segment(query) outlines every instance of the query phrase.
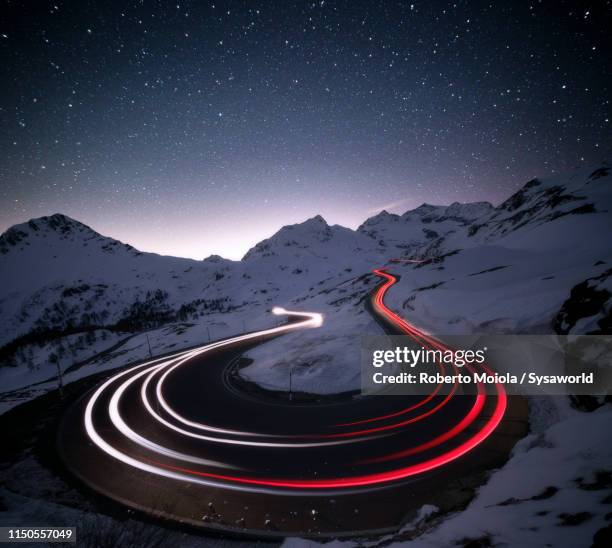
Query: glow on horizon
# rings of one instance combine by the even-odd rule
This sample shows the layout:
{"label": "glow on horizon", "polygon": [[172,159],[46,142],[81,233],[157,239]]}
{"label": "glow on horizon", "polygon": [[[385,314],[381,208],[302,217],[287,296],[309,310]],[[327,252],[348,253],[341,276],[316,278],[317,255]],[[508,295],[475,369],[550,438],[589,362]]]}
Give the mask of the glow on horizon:
{"label": "glow on horizon", "polygon": [[[391,177],[378,177],[381,182],[378,186],[367,185],[363,176],[357,189],[337,191],[330,178],[318,180],[312,176],[302,178],[306,187],[317,191],[297,193],[283,188],[282,182],[277,180],[271,189],[259,181],[252,181],[257,196],[251,199],[241,192],[221,196],[207,192],[188,194],[186,184],[184,193],[177,191],[163,201],[144,193],[131,196],[127,192],[97,202],[83,197],[68,201],[57,195],[53,200],[33,202],[26,200],[0,220],[0,229],[4,230],[15,224],[34,218],[61,213],[87,225],[100,234],[128,244],[143,252],[200,260],[215,254],[230,260],[239,260],[256,244],[272,236],[284,226],[300,223],[320,214],[330,226],[337,224],[354,230],[367,219],[383,210],[400,214],[424,203],[449,204],[455,201],[502,200],[510,193],[485,193],[478,190],[454,192],[444,191],[441,177],[428,186],[417,180],[402,183],[390,182]],[[527,180],[521,177],[518,181],[523,182]],[[398,191],[397,184],[403,185]]]}
{"label": "glow on horizon", "polygon": [[[142,231],[137,227],[118,227],[115,223],[107,230],[103,228],[105,222],[90,227],[105,235],[129,244],[141,251],[156,253],[163,255],[201,260],[212,255],[218,255],[226,259],[239,260],[258,243],[272,236],[285,226],[301,223],[320,214],[330,226],[339,225],[355,230],[368,218],[385,209],[391,212],[403,212],[411,208],[388,208],[382,207],[373,210],[367,209],[356,212],[347,211],[343,214],[306,213],[301,215],[281,212],[277,215],[261,214],[263,218],[250,224],[243,222],[236,222],[227,226],[220,226],[216,224],[209,226],[203,223],[199,226],[190,219],[172,226],[176,229],[160,227],[155,230]],[[203,236],[186,238],[184,234],[195,234]]]}
{"label": "glow on horizon", "polygon": [[216,211],[212,214],[197,215],[190,211],[180,214],[170,214],[166,216],[153,211],[143,219],[124,212],[106,215],[98,211],[83,214],[71,207],[45,207],[43,212],[34,214],[24,211],[13,220],[2,220],[0,227],[2,232],[14,225],[26,222],[30,219],[59,213],[64,214],[88,226],[102,235],[130,245],[142,252],[174,257],[201,260],[213,255],[237,261],[243,258],[246,253],[258,243],[272,236],[285,226],[301,223],[320,214],[330,226],[338,225],[355,230],[366,220],[384,210],[390,213],[401,214],[426,202],[445,203],[435,196],[425,201],[421,195],[414,194],[410,197],[367,207],[352,203],[338,202],[338,197],[326,201],[326,205],[318,210],[307,203],[302,207],[277,207],[271,202],[257,212],[251,209],[246,212],[229,207],[230,215],[224,211]]}
{"label": "glow on horizon", "polygon": [[[215,254],[230,260],[240,260],[253,247],[260,242],[272,236],[284,226],[301,223],[320,214],[330,226],[337,224],[354,230],[368,218],[386,208],[382,207],[373,209],[347,210],[341,214],[313,212],[298,213],[293,211],[279,210],[278,214],[263,213],[254,219],[243,217],[232,222],[217,218],[204,219],[187,216],[182,217],[174,215],[167,220],[161,217],[149,223],[143,222],[128,215],[119,218],[96,215],[82,215],[69,211],[62,213],[86,225],[103,236],[111,238],[132,246],[142,252],[189,259],[201,260]],[[17,223],[11,223],[2,228],[5,230]],[[52,211],[39,216],[53,215]],[[400,208],[402,212],[410,208]],[[18,222],[27,222],[28,218]]]}

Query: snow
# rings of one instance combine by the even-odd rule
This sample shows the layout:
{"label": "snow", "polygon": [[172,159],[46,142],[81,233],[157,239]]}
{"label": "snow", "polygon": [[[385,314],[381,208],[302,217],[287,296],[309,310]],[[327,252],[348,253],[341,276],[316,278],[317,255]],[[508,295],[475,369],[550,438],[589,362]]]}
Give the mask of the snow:
{"label": "snow", "polygon": [[[197,323],[176,323],[146,332],[119,336],[120,344],[111,346],[108,342],[100,341],[76,353],[66,355],[61,361],[64,385],[96,373],[110,370],[143,360],[151,355],[158,356],[182,350],[208,342],[209,332],[211,340],[225,338],[242,333],[246,330],[257,330],[264,329],[272,325],[274,321],[269,313],[260,317],[248,318],[243,314],[226,315],[216,314],[208,317],[205,325]],[[56,345],[50,345],[42,350],[35,369],[31,369],[23,364],[17,367],[0,368],[0,384],[2,388],[0,395],[0,414],[21,403],[43,394],[58,387],[56,367],[44,360],[45,350],[49,353],[56,352]],[[77,368],[73,369],[75,362],[78,366],[82,355],[93,355]]]}
{"label": "snow", "polygon": [[368,313],[364,313],[359,297],[364,296],[362,291],[353,300],[352,306],[347,305],[337,308],[329,304],[328,300],[320,299],[308,304],[309,309],[324,311],[324,324],[320,329],[303,332],[297,332],[254,348],[245,355],[254,362],[240,371],[242,377],[265,388],[277,390],[287,390],[289,374],[291,369],[293,390],[321,394],[337,393],[339,389],[354,390],[360,387],[360,337],[364,332],[383,333]]}
{"label": "snow", "polygon": [[[492,537],[493,543],[503,542],[511,545],[532,546],[537,538],[537,545],[548,545],[573,547],[586,545],[597,530],[605,526],[608,506],[601,501],[610,489],[588,489],[581,485],[592,483],[598,472],[608,470],[612,457],[612,433],[609,428],[612,412],[609,407],[593,413],[576,413],[540,434],[534,434],[519,442],[513,456],[503,469],[494,474],[465,511],[446,521],[436,530],[420,538],[416,546],[438,546],[462,538]],[[562,525],[564,514],[571,515],[586,511],[592,515],[584,523],[576,526]],[[549,498],[537,499],[551,487],[559,490]],[[517,498],[506,506],[501,503]]]}
{"label": "snow", "polygon": [[[433,206],[426,204],[401,216],[382,213],[367,220],[357,231],[384,243],[388,249],[386,257],[379,265],[410,250],[407,256],[432,256],[431,248],[444,258],[426,264],[395,263],[391,268],[402,278],[388,293],[388,305],[421,328],[439,336],[478,333],[552,333],[554,320],[575,285],[606,272],[612,264],[612,250],[607,239],[598,235],[612,233],[612,187],[603,184],[605,177],[594,182],[588,177],[593,170],[582,170],[573,175],[559,177],[533,185],[516,194],[523,196],[521,206],[509,212],[504,204],[496,209],[486,203]],[[343,303],[341,309],[331,305],[337,290],[332,291],[328,300],[311,293],[295,299],[293,303],[325,313],[326,321],[320,330],[273,341],[248,353],[255,363],[241,371],[243,376],[266,387],[282,388],[288,385],[288,368],[298,364],[294,369],[299,385],[305,390],[327,393],[359,389],[358,335],[377,334],[377,326],[359,316],[364,304],[353,305],[358,300],[366,297],[375,280],[370,280],[351,304]],[[550,213],[570,210],[582,201],[597,204],[596,213],[559,216],[551,220]],[[533,221],[503,233],[499,227],[513,222],[508,220],[519,211],[527,211]],[[567,200],[558,206],[549,204],[549,189],[561,188],[564,183],[567,188],[560,193]],[[595,327],[598,317],[577,322],[572,333],[587,333]],[[442,234],[434,247],[423,234],[424,227]],[[470,222],[482,225],[475,238],[469,236]],[[612,279],[606,278],[597,284],[601,288],[611,285]],[[396,242],[412,242],[404,250]],[[298,365],[307,362],[312,364],[309,368]],[[355,352],[345,345],[349,341]]]}
{"label": "snow", "polygon": [[[60,368],[64,372],[70,365],[84,362],[114,347],[118,342],[127,337],[127,334],[115,333],[103,330],[91,333],[90,337],[83,335],[70,335],[62,338],[61,345],[50,343],[44,344],[43,346],[33,345],[28,346],[29,352],[16,367],[5,367],[0,369],[0,384],[4,391],[14,390],[21,387],[42,382],[48,379],[51,372],[56,373],[46,366],[50,363],[50,356],[61,354],[58,359]],[[64,357],[64,353],[68,353],[70,362]]]}
{"label": "snow", "polygon": [[[0,344],[6,344],[23,336],[35,336],[32,342],[23,341],[18,352],[0,362],[0,384],[3,392],[25,389],[56,374],[47,357],[57,350],[58,340],[36,339],[50,331],[107,330],[107,344],[97,339],[88,348],[73,351],[59,361],[64,369],[90,358],[123,337],[133,337],[114,352],[79,369],[81,375],[116,366],[148,355],[139,333],[162,334],[165,343],[154,342],[154,353],[205,343],[209,332],[215,338],[270,324],[269,311],[274,305],[321,312],[326,318],[322,329],[294,334],[267,343],[248,354],[255,361],[241,372],[247,379],[275,389],[286,386],[290,364],[295,364],[295,379],[303,390],[330,394],[359,388],[358,336],[377,333],[379,329],[364,310],[363,301],[376,282],[370,271],[395,257],[431,257],[437,260],[427,264],[392,264],[393,271],[402,277],[389,293],[390,306],[427,331],[441,335],[480,332],[548,333],[574,286],[586,281],[605,290],[612,282],[606,274],[612,263],[612,250],[603,234],[612,233],[612,194],[605,168],[592,168],[529,183],[497,208],[485,202],[444,206],[424,204],[399,216],[383,212],[365,221],[357,231],[328,223],[320,216],[285,227],[250,250],[241,261],[229,261],[214,255],[201,262],[139,252],[130,246],[105,237],[77,221],[58,214],[12,227],[0,237],[0,311]],[[593,331],[610,306],[608,301],[599,316],[576,319],[571,328],[575,334]],[[593,213],[570,213],[591,203]],[[70,345],[70,335],[59,339],[65,347]]]}
{"label": "snow", "polygon": [[[466,509],[453,515],[437,517],[430,507],[421,508],[420,519],[405,526],[400,532],[376,541],[371,545],[402,546],[421,548],[461,545],[471,540],[488,539],[491,546],[551,546],[572,548],[591,545],[594,534],[607,525],[612,489],[609,476],[612,459],[612,431],[609,427],[612,416],[612,407],[608,405],[592,413],[581,412],[568,408],[565,398],[546,398],[545,402],[531,402],[531,422],[535,427],[533,432],[517,444],[510,459],[500,470],[494,472]],[[319,546],[317,542],[298,539],[287,539],[282,548],[297,548]],[[340,548],[370,545],[367,541],[338,541],[333,545]],[[398,539],[401,533],[413,530],[418,536],[406,541]]]}
{"label": "snow", "polygon": [[[151,546],[165,546],[174,545],[186,548],[208,546],[219,548],[237,548],[253,546],[250,541],[227,540],[220,538],[203,537],[196,534],[191,534],[156,526],[148,522],[131,519],[129,510],[124,518],[114,518],[96,512],[91,509],[83,509],[53,502],[46,498],[35,498],[21,495],[0,487],[0,500],[5,507],[0,514],[0,527],[77,527],[77,543],[72,546],[93,546],[112,545],[116,547],[127,547],[141,545],[146,542]],[[31,546],[54,548],[58,543],[37,542]],[[48,489],[58,487],[47,485]]]}
{"label": "snow", "polygon": [[[274,305],[323,313],[324,326],[274,339],[247,352],[252,363],[240,371],[244,377],[267,388],[286,389],[290,367],[295,390],[327,394],[359,389],[359,337],[381,331],[363,304],[378,281],[370,270],[398,257],[435,259],[427,264],[394,263],[388,266],[402,278],[388,293],[388,305],[421,328],[440,336],[476,332],[549,333],[558,328],[576,335],[600,330],[610,316],[612,250],[608,236],[612,231],[612,188],[606,165],[530,182],[498,207],[483,203],[436,206],[425,204],[400,216],[382,212],[364,222],[356,231],[328,224],[321,216],[282,229],[250,250],[240,262],[214,256],[198,261],[142,253],[125,244],[103,236],[75,220],[57,214],[12,227],[0,237],[0,342],[5,353],[0,364],[0,413],[57,387],[51,354],[59,354],[65,383],[153,356],[176,351],[246,331],[262,329],[278,321],[269,312]],[[465,511],[444,517],[428,506],[398,534],[358,544],[395,543],[414,535],[414,546],[451,545],[478,538],[505,545],[531,545],[588,546],[594,533],[605,525],[611,486],[600,488],[602,473],[612,462],[611,409],[609,404],[592,413],[576,411],[563,398],[530,398],[532,433],[517,445],[509,461],[491,476]],[[1,524],[63,523],[83,519],[83,511],[30,499],[3,489],[1,495],[9,510],[0,513]],[[586,288],[600,297],[599,310],[584,317],[571,317]],[[289,538],[284,546],[315,546],[315,542]],[[354,541],[335,541],[325,546],[356,546]],[[17,352],[9,352],[11,341],[18,346]]]}

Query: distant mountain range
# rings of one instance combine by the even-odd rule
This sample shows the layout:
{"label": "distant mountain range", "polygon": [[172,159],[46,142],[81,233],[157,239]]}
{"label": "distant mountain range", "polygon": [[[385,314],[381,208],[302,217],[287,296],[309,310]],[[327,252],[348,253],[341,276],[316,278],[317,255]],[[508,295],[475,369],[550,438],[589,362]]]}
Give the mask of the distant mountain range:
{"label": "distant mountain range", "polygon": [[383,213],[369,219],[355,231],[338,225],[330,226],[318,215],[302,223],[283,227],[270,238],[258,243],[238,262],[215,256],[199,261],[141,252],[129,245],[101,235],[80,222],[60,214],[35,219],[12,227],[0,236],[0,254],[3,318],[0,327],[0,345],[35,330],[40,333],[100,325],[128,324],[136,321],[145,306],[160,319],[205,314],[209,309],[230,310],[255,304],[283,302],[299,296],[321,282],[338,283],[385,263],[389,258],[419,252],[460,229],[464,229],[495,209],[489,203],[455,204],[447,207],[423,205],[400,216]]}
{"label": "distant mountain range", "polygon": [[[62,338],[100,331],[133,333],[179,322],[203,325],[223,319],[265,317],[267,309],[277,304],[321,311],[332,318],[335,314],[363,314],[362,299],[376,282],[369,272],[393,258],[435,258],[427,265],[397,265],[402,280],[391,292],[392,303],[426,328],[446,333],[479,330],[599,332],[610,328],[610,309],[612,250],[612,181],[607,164],[546,179],[533,179],[496,208],[487,202],[435,206],[424,204],[399,216],[384,211],[368,219],[356,230],[329,224],[320,216],[282,228],[270,238],[256,244],[239,262],[212,256],[202,261],[161,256],[136,250],[129,245],[101,235],[80,222],[58,213],[14,226],[0,236],[0,364],[6,368],[44,368],[44,355],[33,360],[27,346],[57,344]],[[343,323],[349,331],[364,325],[347,320]]]}

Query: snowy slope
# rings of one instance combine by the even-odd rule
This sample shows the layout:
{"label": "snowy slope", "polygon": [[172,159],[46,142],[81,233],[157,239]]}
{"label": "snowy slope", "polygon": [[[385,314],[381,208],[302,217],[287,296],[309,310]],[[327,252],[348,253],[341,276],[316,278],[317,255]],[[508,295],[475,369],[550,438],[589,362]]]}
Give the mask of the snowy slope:
{"label": "snowy slope", "polygon": [[377,215],[368,219],[358,228],[358,232],[376,240],[379,250],[388,256],[407,257],[414,258],[421,255],[424,250],[434,247],[437,242],[452,234],[465,234],[465,228],[484,216],[493,212],[493,206],[487,202],[477,202],[464,204],[454,203],[449,206],[436,206],[428,204],[423,204],[414,210],[410,210],[402,215],[395,215],[384,211]]}
{"label": "snowy slope", "polygon": [[609,545],[610,525],[611,482],[609,466],[612,456],[612,434],[609,427],[612,411],[609,405],[589,414],[569,408],[563,398],[547,398],[532,416],[533,421],[551,419],[518,443],[507,463],[492,475],[465,510],[449,516],[439,515],[437,507],[427,505],[397,533],[363,541],[337,541],[325,544],[303,539],[287,539],[282,548],[311,548],[322,547],[347,548],[387,546],[391,547],[434,548],[445,546],[489,546],[530,547],[549,546],[571,548]]}
{"label": "snowy slope", "polygon": [[[273,305],[323,312],[324,326],[275,339],[248,352],[253,362],[241,371],[243,377],[270,389],[285,389],[291,368],[294,390],[321,393],[336,393],[359,388],[359,336],[380,331],[363,304],[378,281],[370,270],[400,256],[430,258],[426,264],[388,263],[387,267],[401,278],[388,294],[388,304],[409,320],[437,335],[472,332],[506,332],[611,333],[612,279],[612,178],[606,165],[549,178],[530,182],[498,207],[485,203],[433,206],[425,204],[400,216],[382,212],[364,222],[357,231],[327,224],[320,216],[282,229],[250,250],[241,262],[214,257],[197,261],[148,254],[101,235],[79,222],[57,214],[11,228],[0,237],[0,412],[57,387],[55,372],[59,364],[66,382],[154,355],[159,355],[244,331],[260,329],[277,321],[268,312]],[[466,509],[449,517],[428,504],[397,534],[361,542],[337,541],[327,544],[341,547],[364,546],[520,545],[589,546],[595,535],[609,534],[610,476],[610,405],[588,414],[571,408],[567,398],[530,398],[531,434],[517,445],[509,461],[489,478]],[[20,523],[45,516],[48,510],[4,494],[10,516],[25,516]],[[288,538],[286,547],[319,546],[316,542]]]}
{"label": "snowy slope", "polygon": [[[285,386],[289,363],[299,363],[296,380],[304,390],[332,392],[355,389],[358,385],[357,342],[359,334],[378,332],[362,304],[376,282],[370,271],[396,257],[427,257],[435,260],[423,265],[395,264],[388,266],[402,278],[389,294],[389,303],[412,321],[437,334],[483,331],[541,332],[589,332],[609,328],[612,252],[605,235],[611,234],[612,178],[606,165],[530,182],[496,208],[485,202],[439,206],[425,204],[400,216],[383,212],[367,220],[356,230],[328,225],[320,215],[299,224],[283,227],[274,236],[255,245],[240,262],[214,257],[199,261],[142,253],[63,215],[53,215],[15,226],[0,236],[0,383],[6,391],[45,378],[56,370],[49,358],[64,347],[60,367],[67,368],[90,356],[85,349],[71,351],[70,337],[89,335],[95,347],[109,351],[110,342],[163,326],[185,324],[193,327],[190,344],[206,341],[210,330],[215,338],[271,323],[268,310],[275,305],[320,311],[327,317],[323,328],[278,339],[253,351],[254,363],[242,373],[251,380],[271,387]],[[167,344],[184,344],[170,335]],[[106,331],[109,344],[102,343]]]}
{"label": "snowy slope", "polygon": [[[607,169],[579,170],[571,175],[532,181],[491,212],[467,227],[467,233],[456,232],[440,240],[436,247],[440,258],[428,264],[396,266],[402,276],[399,286],[390,296],[392,305],[424,327],[439,334],[492,331],[531,332],[567,332],[571,328],[577,333],[598,331],[597,322],[610,317],[610,269],[612,265],[612,249],[608,236],[612,231],[612,178]],[[597,305],[591,312],[592,307],[578,306],[590,318],[591,326],[584,322],[576,324],[577,318],[566,318],[567,328],[563,329],[559,315],[564,305],[567,313],[580,313],[568,309],[572,288],[585,284],[596,285]],[[425,256],[436,256],[427,249]]]}
{"label": "snowy slope", "polygon": [[93,325],[113,325],[137,316],[188,317],[213,310],[225,311],[290,298],[325,278],[346,276],[356,264],[360,271],[376,264],[360,247],[370,240],[343,227],[329,227],[321,217],[282,229],[272,238],[261,243],[250,251],[242,262],[230,261],[214,256],[202,261],[174,258],[139,252],[130,246],[98,234],[87,226],[62,215],[53,215],[12,227],[0,237],[0,279],[3,289],[0,299],[2,318],[0,325],[0,344],[4,344],[35,329],[46,330]]}
{"label": "snowy slope", "polygon": [[[471,333],[581,333],[610,332],[612,247],[604,235],[612,234],[612,179],[605,168],[584,170],[542,181],[532,181],[496,208],[486,203],[433,206],[425,204],[400,216],[384,212],[367,220],[357,231],[376,241],[376,251],[386,257],[377,264],[398,257],[421,257],[434,259],[425,264],[393,263],[387,267],[400,276],[400,282],[388,292],[388,304],[412,322],[438,336]],[[359,388],[359,334],[377,333],[377,327],[357,313],[363,309],[363,300],[376,282],[371,276],[358,293],[338,308],[335,296],[308,294],[287,305],[300,305],[326,314],[326,324],[323,329],[271,342],[249,352],[254,363],[242,371],[245,377],[264,386],[281,389],[287,386],[288,369],[292,368],[295,384],[300,390],[326,393]]]}
{"label": "snowy slope", "polygon": [[[231,266],[232,262],[215,257],[202,261],[175,258],[140,252],[128,245],[100,235],[88,227],[63,215],[53,215],[12,227],[0,237],[0,279],[3,289],[0,301],[2,316],[0,327],[0,345],[33,330],[63,329],[91,325],[112,325],[139,312],[131,307],[136,303],[149,307],[152,314],[163,315],[171,309],[194,300]],[[209,298],[217,298],[212,291]]]}
{"label": "snowy slope", "polygon": [[142,253],[125,244],[98,234],[87,226],[62,215],[53,215],[13,227],[0,237],[0,280],[2,284],[0,332],[1,360],[0,383],[5,391],[46,379],[56,371],[50,358],[59,356],[63,370],[85,358],[89,351],[70,344],[69,338],[89,336],[91,345],[106,351],[112,344],[105,344],[106,337],[117,339],[173,322],[186,322],[200,327],[201,339],[190,344],[205,341],[209,332],[218,337],[270,324],[269,309],[276,304],[284,304],[301,294],[317,295],[377,265],[382,258],[373,252],[370,238],[343,227],[329,225],[319,216],[297,225],[284,227],[273,237],[257,245],[240,263],[213,256],[200,262]]}

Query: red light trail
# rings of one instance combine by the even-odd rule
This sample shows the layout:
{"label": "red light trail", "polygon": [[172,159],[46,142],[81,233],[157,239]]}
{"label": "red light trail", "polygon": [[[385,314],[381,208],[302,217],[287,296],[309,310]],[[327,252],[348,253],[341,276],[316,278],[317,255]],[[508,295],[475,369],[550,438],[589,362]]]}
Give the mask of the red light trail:
{"label": "red light trail", "polygon": [[[280,435],[222,428],[188,419],[175,411],[163,392],[165,379],[180,367],[206,352],[306,327],[317,328],[324,322],[320,314],[303,312],[297,313],[276,308],[274,313],[301,316],[302,321],[213,343],[163,359],[153,360],[127,370],[112,377],[99,387],[89,399],[85,412],[85,425],[88,436],[102,451],[125,464],[149,473],[182,481],[244,491],[280,491],[298,496],[300,492],[325,492],[377,486],[404,479],[436,469],[457,459],[474,449],[491,435],[504,417],[507,401],[506,393],[500,383],[495,386],[495,395],[487,395],[481,383],[476,396],[458,396],[456,384],[446,396],[439,394],[441,385],[437,385],[428,396],[405,408],[373,417],[328,425],[332,429],[342,428],[350,431],[296,435]],[[362,466],[369,469],[362,473],[338,474],[327,477],[260,477],[262,470],[249,470],[218,458],[208,458],[205,444],[222,444],[229,451],[238,452],[243,448],[257,447],[270,451],[289,449],[297,451],[295,458],[299,460],[300,450],[319,451],[325,460],[336,447],[359,442],[361,460],[343,465],[346,470]],[[192,453],[158,443],[137,432],[122,412],[122,402],[132,385],[140,387],[142,410],[149,423],[161,431],[168,430],[172,435],[186,437],[202,445],[201,449]],[[372,305],[376,314],[421,345],[429,349],[450,350],[443,343],[399,316],[385,305],[385,296],[398,279],[385,270],[377,269],[373,272],[384,280],[372,294]],[[426,425],[457,397],[474,400],[455,424],[454,416],[443,420],[449,427],[438,433],[425,441],[402,447],[409,438],[405,435],[411,425],[422,422]],[[128,440],[127,449],[110,442],[96,426],[99,412]],[[448,446],[438,454],[430,455],[417,462],[401,463],[390,469],[371,471],[371,467],[388,468],[388,463],[414,457],[443,445]],[[381,455],[381,436],[389,437],[389,447],[400,444],[393,450]],[[484,413],[487,398],[494,398],[491,413]],[[238,469],[239,473],[216,472],[210,468]],[[356,427],[382,421],[391,422],[370,428]],[[130,443],[138,445],[141,449],[135,454],[129,449]],[[111,399],[106,408],[100,401],[104,399]],[[372,444],[374,454],[367,456],[368,448]],[[474,430],[466,437],[468,426]],[[142,456],[143,449],[152,456]],[[481,426],[473,428],[479,418]]]}

